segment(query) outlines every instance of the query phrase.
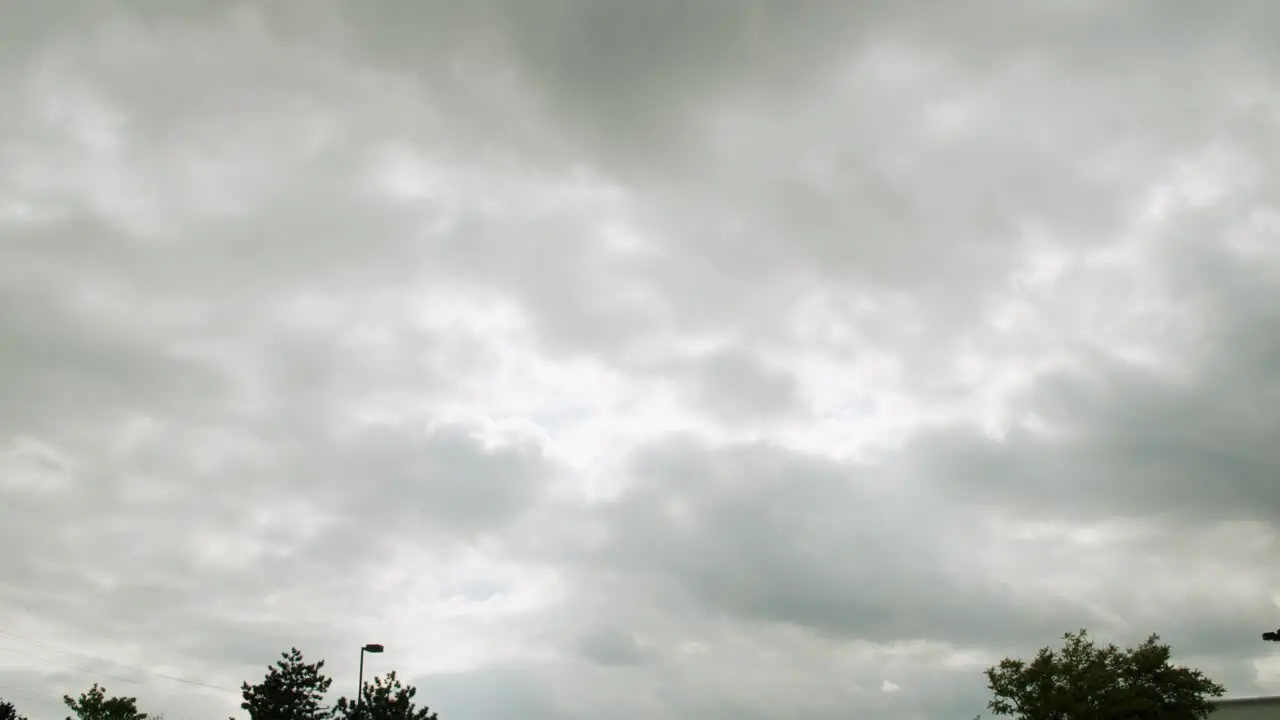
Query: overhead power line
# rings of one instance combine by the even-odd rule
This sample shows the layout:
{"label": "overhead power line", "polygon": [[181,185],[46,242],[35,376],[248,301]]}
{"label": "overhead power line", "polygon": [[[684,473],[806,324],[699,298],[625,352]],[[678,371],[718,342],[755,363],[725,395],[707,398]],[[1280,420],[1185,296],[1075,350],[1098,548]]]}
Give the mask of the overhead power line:
{"label": "overhead power line", "polygon": [[[234,692],[231,688],[158,673],[117,661],[110,661],[81,652],[59,647],[51,643],[22,636],[0,629],[0,636],[44,647],[63,654],[81,657],[91,661],[114,665],[151,678],[158,678],[181,684],[229,692]],[[145,685],[143,680],[59,661],[43,655],[8,647],[0,647],[1,652],[38,660],[53,666],[79,674],[138,685]],[[54,698],[38,697],[25,687],[19,688],[6,683],[0,686],[0,695],[47,708],[62,708],[61,695]],[[183,720],[182,715],[164,711],[151,715],[161,716],[169,720]]]}
{"label": "overhead power line", "polygon": [[[112,665],[151,677],[185,685],[234,693],[239,693],[239,689],[156,672],[135,665],[106,659],[78,651],[63,648],[48,642],[22,636],[0,628],[0,636],[44,647],[59,653],[80,657],[94,662]],[[84,673],[135,684],[143,684],[139,680],[88,668],[69,666],[47,658],[13,649],[0,647],[0,651],[8,652],[38,659],[73,670]]]}

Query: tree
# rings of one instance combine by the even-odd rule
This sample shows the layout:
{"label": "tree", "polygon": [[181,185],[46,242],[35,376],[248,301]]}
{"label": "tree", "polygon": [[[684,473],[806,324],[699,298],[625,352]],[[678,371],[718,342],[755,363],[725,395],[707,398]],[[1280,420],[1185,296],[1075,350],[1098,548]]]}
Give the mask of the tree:
{"label": "tree", "polygon": [[438,720],[438,716],[427,707],[415,708],[413,700],[417,691],[413,685],[402,685],[393,671],[386,674],[385,678],[375,677],[372,682],[366,682],[361,689],[361,704],[358,710],[355,702],[344,697],[339,699],[335,708],[335,716],[343,720]]}
{"label": "tree", "polygon": [[[104,688],[95,683],[87,692],[74,699],[68,695],[64,695],[63,702],[74,713],[77,720],[146,720],[149,715],[138,711],[136,698],[108,696]],[[66,720],[73,720],[69,716]]]}
{"label": "tree", "polygon": [[0,700],[0,720],[26,720],[25,717],[19,714],[15,706],[10,702],[4,700]]}
{"label": "tree", "polygon": [[1022,720],[1204,720],[1213,708],[1209,698],[1223,696],[1224,688],[1198,671],[1170,664],[1171,650],[1154,634],[1138,646],[1123,650],[1112,644],[1100,648],[1082,631],[1064,635],[1065,644],[1059,652],[1043,647],[1030,663],[1013,659],[1005,659],[985,672],[994,697],[987,706],[993,714],[1014,716]]}
{"label": "tree", "polygon": [[242,684],[242,709],[248,711],[251,720],[319,720],[331,714],[322,702],[333,680],[323,674],[324,660],[309,664],[304,661],[302,654],[296,647],[283,654],[274,666],[268,667],[268,672],[261,683],[251,686],[247,682]]}

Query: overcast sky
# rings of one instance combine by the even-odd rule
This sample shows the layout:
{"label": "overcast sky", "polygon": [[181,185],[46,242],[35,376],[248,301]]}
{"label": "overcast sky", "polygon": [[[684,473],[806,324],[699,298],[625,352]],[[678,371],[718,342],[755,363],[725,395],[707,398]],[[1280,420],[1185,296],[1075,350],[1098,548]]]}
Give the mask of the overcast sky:
{"label": "overcast sky", "polygon": [[149,2],[0,0],[0,692],[34,720],[63,718],[59,698],[98,682],[173,720],[242,716],[237,690],[291,646],[328,663],[336,693],[353,694],[360,644],[386,643],[365,672],[398,671],[445,720],[973,718],[988,699],[981,669],[1008,655],[1027,655],[1078,627],[1123,644],[1156,632],[1235,695],[1280,693],[1280,651],[1258,636],[1280,625],[1280,70],[1274,2],[591,0]]}

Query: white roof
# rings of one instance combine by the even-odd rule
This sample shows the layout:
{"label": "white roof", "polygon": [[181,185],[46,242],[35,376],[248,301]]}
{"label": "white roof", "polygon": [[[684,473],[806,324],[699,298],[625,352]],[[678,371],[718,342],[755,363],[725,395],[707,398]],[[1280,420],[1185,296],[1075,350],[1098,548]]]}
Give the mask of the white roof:
{"label": "white roof", "polygon": [[1280,704],[1280,696],[1259,696],[1257,697],[1231,698],[1218,699],[1209,701],[1215,706],[1240,705],[1263,704]]}

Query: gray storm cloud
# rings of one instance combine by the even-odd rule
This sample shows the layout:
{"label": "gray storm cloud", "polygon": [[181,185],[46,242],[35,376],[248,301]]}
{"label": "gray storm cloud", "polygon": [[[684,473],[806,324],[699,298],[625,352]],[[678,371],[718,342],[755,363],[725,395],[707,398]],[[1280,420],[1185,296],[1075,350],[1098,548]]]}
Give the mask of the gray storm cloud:
{"label": "gray storm cloud", "polygon": [[6,4],[0,35],[0,624],[0,691],[34,719],[60,713],[59,698],[99,681],[172,719],[237,710],[236,688],[291,645],[327,659],[341,689],[354,683],[354,647],[385,641],[385,660],[446,718],[950,717],[982,710],[984,664],[1031,651],[1080,626],[1121,641],[1158,632],[1237,695],[1277,691],[1280,667],[1255,640],[1276,621],[1280,488],[1274,483],[1280,270],[1274,173],[1280,115],[1270,4],[1106,3],[548,2]]}

